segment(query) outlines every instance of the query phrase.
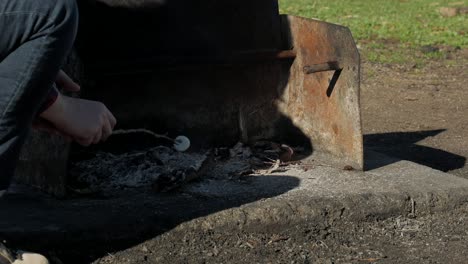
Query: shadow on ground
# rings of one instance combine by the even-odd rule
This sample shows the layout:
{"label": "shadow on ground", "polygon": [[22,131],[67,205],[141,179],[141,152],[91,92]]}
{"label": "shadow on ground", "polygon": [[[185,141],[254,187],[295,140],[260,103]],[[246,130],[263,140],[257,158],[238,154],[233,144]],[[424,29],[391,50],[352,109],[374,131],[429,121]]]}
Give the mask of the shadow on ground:
{"label": "shadow on ground", "polygon": [[196,193],[181,189],[178,193],[158,194],[148,192],[138,192],[120,197],[108,199],[76,199],[60,201],[56,200],[35,201],[25,200],[0,201],[0,234],[7,239],[10,245],[40,252],[48,252],[56,256],[64,263],[89,263],[109,253],[129,248],[172,229],[184,222],[224,210],[285,193],[299,185],[299,179],[287,176],[265,176],[261,177],[246,177],[241,182],[216,180],[193,183],[199,187]]}
{"label": "shadow on ground", "polygon": [[365,163],[365,169],[370,170],[379,168],[401,160],[407,160],[445,172],[457,169],[464,167],[466,161],[465,157],[442,150],[420,145],[416,143],[428,137],[433,137],[445,131],[445,129],[441,129],[437,130],[422,131],[410,132],[399,132],[364,135],[365,161],[369,160],[369,156],[372,151],[379,152],[395,158],[394,160],[390,159],[382,160],[382,162]]}

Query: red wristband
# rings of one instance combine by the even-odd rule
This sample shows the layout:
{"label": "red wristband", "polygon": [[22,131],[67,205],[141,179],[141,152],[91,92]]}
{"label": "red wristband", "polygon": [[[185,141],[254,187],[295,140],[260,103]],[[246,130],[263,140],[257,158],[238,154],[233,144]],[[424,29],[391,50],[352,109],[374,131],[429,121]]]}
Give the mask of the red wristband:
{"label": "red wristband", "polygon": [[46,99],[42,105],[39,111],[39,113],[43,113],[45,111],[51,106],[54,104],[58,97],[59,93],[59,92],[55,86],[55,84],[50,90],[48,95]]}

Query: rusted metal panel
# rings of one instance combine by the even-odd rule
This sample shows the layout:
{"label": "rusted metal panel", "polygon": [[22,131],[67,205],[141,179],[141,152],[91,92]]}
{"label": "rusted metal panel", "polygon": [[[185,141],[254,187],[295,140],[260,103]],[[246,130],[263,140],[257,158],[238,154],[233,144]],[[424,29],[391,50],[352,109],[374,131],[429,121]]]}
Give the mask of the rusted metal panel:
{"label": "rusted metal panel", "polygon": [[[194,144],[203,146],[236,144],[248,132],[248,139],[273,135],[272,127],[279,114],[273,102],[280,92],[279,84],[283,78],[281,60],[290,65],[295,55],[291,50],[282,51],[281,22],[276,0],[260,0],[247,3],[235,0],[201,2],[188,0],[167,1],[167,5],[150,12],[136,12],[82,4],[81,9],[84,15],[78,41],[88,80],[83,87],[83,96],[102,101],[115,113],[122,127],[144,127],[163,133],[184,133],[191,137]],[[244,118],[244,111],[248,116]]]}
{"label": "rusted metal panel", "polygon": [[[166,30],[153,32],[154,21],[146,24],[138,22],[139,31],[145,33],[149,43],[156,44],[151,50],[144,42],[141,49],[137,49],[135,43],[115,42],[111,49],[105,50],[105,43],[124,36],[128,31],[115,31],[115,35],[96,36],[88,33],[81,34],[82,53],[86,54],[85,67],[88,80],[83,96],[105,102],[119,119],[119,125],[124,128],[144,128],[171,135],[184,134],[190,137],[195,147],[208,147],[233,144],[238,141],[251,142],[268,139],[305,146],[313,154],[327,153],[336,164],[353,166],[356,170],[362,168],[363,158],[359,103],[359,55],[350,32],[347,28],[318,21],[294,17],[279,17],[275,1],[264,0],[246,5],[237,1],[217,2],[216,7],[224,12],[214,13],[211,7],[206,10],[198,6],[194,12],[176,22],[170,15],[155,19],[161,23],[157,26]],[[118,16],[113,14],[114,10],[105,9],[113,18],[106,23],[113,24]],[[178,14],[177,9],[168,8],[169,14]],[[93,40],[100,44],[95,45],[85,40]],[[185,45],[187,38],[191,40],[190,45]],[[128,34],[128,38],[133,40],[134,34]]]}
{"label": "rusted metal panel", "polygon": [[363,168],[363,146],[360,113],[360,67],[359,54],[349,29],[344,27],[319,21],[289,16],[283,18],[284,31],[289,35],[290,45],[298,54],[290,70],[289,81],[279,105],[281,112],[290,118],[296,126],[302,130],[310,139],[316,151],[329,153],[340,162],[361,169]]}
{"label": "rusted metal panel", "polygon": [[32,186],[56,197],[64,197],[66,193],[67,179],[67,168],[70,146],[69,142],[56,135],[49,135],[44,132],[33,131],[29,136],[23,148],[19,159],[14,181],[16,183]]}
{"label": "rusted metal panel", "polygon": [[168,133],[172,135],[184,134],[190,137],[194,146],[209,147],[216,145],[226,146],[234,144],[240,140],[249,141],[262,138],[266,139],[273,136],[275,122],[280,116],[275,103],[284,87],[280,87],[282,76],[282,68],[279,62],[251,62],[225,66],[202,64],[198,65],[163,68],[140,74],[111,75],[95,77],[92,82],[93,86],[87,86],[84,96],[105,102],[118,118],[120,126],[126,128],[144,127],[162,133]]}

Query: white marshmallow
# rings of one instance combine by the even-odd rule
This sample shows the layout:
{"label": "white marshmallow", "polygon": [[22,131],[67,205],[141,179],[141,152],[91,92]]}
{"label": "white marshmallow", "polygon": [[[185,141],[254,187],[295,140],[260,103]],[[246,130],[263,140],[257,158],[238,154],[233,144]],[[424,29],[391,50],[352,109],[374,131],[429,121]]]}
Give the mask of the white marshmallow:
{"label": "white marshmallow", "polygon": [[190,141],[187,137],[183,136],[180,136],[176,137],[174,141],[175,141],[174,145],[173,145],[176,150],[180,152],[183,152],[187,150],[190,146]]}

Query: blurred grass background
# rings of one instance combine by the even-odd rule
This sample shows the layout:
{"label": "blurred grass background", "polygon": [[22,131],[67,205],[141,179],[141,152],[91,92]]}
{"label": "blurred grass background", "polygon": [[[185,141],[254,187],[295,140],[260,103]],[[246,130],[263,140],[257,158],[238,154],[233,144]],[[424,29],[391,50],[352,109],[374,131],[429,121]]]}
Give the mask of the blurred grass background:
{"label": "blurred grass background", "polygon": [[[450,17],[442,16],[438,10],[443,7],[455,8],[468,6],[468,1],[450,0],[279,0],[281,13],[291,14],[310,18],[314,18],[333,23],[344,25],[350,28],[358,44],[365,49],[367,59],[374,61],[391,62],[398,62],[408,60],[408,51],[417,50],[425,46],[448,46],[462,48],[468,48],[468,22],[466,13]],[[425,58],[436,58],[442,56],[438,51],[425,54]],[[394,49],[392,53],[386,54],[385,48],[390,44]]]}

